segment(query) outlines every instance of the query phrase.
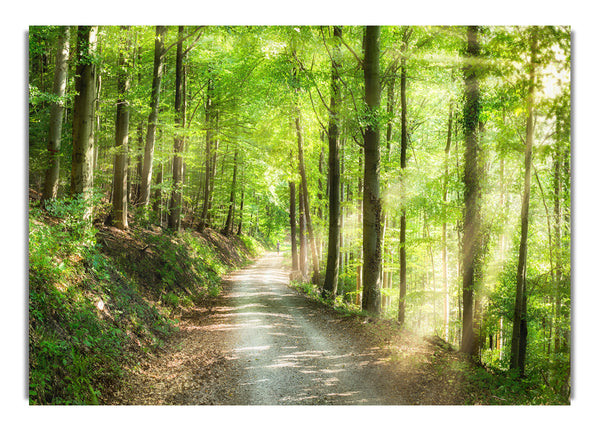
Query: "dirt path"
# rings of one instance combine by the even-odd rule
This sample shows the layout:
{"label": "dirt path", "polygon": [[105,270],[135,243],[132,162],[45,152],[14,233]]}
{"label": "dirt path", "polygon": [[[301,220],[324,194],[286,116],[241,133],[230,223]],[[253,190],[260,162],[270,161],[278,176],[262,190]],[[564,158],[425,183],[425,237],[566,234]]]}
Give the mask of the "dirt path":
{"label": "dirt path", "polygon": [[[282,258],[275,253],[269,253],[251,266],[229,276],[229,282],[222,295],[204,308],[196,309],[183,318],[178,332],[164,353],[136,371],[128,383],[112,402],[120,404],[227,404],[231,405],[334,404],[446,404],[443,394],[421,390],[424,382],[431,386],[435,377],[417,369],[411,361],[390,360],[390,351],[382,347],[375,334],[361,329],[366,326],[355,319],[345,319],[326,307],[299,294],[288,286],[288,273],[281,269]],[[405,345],[403,355],[413,354],[416,350],[426,354],[422,345]]]}

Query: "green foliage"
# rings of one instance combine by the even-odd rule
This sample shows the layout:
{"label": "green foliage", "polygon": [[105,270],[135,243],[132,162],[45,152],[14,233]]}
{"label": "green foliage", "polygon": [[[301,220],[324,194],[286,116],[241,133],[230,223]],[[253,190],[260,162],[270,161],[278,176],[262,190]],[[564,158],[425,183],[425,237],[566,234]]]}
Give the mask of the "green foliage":
{"label": "green foliage", "polygon": [[504,405],[560,405],[569,404],[569,399],[546,385],[534,377],[520,378],[518,372],[512,371],[501,371],[493,368],[473,367],[466,374],[468,387],[471,394],[470,403],[475,404]]}
{"label": "green foliage", "polygon": [[241,235],[240,238],[246,248],[252,256],[257,256],[261,254],[264,250],[264,249],[260,242],[255,238],[251,236],[245,235]]}
{"label": "green foliage", "polygon": [[366,313],[364,312],[358,307],[344,300],[344,295],[339,295],[332,299],[323,298],[320,288],[312,283],[297,281],[292,281],[290,284],[291,287],[299,292],[304,294],[312,300],[316,301],[324,305],[331,307],[345,316],[366,316]]}
{"label": "green foliage", "polygon": [[[100,404],[107,392],[133,363],[135,351],[149,352],[162,344],[162,339],[174,330],[173,322],[166,316],[183,307],[189,307],[205,295],[217,296],[220,291],[221,281],[220,276],[233,265],[223,262],[216,245],[194,233],[184,232],[176,236],[156,235],[136,230],[137,240],[146,242],[156,258],[139,259],[108,246],[104,239],[102,248],[95,239],[105,237],[81,218],[86,206],[79,199],[51,201],[46,211],[34,206],[30,211],[30,261],[29,330],[30,404]],[[147,290],[159,300],[159,309],[140,293]],[[246,242],[259,250],[257,241],[246,236]],[[242,255],[246,252],[240,240],[237,252]]]}
{"label": "green foliage", "polygon": [[[333,36],[329,27],[298,26],[272,27],[208,26],[184,41],[187,109],[186,128],[174,127],[175,48],[166,53],[154,161],[154,174],[150,207],[130,206],[131,238],[148,246],[144,251],[107,249],[96,243],[97,231],[80,216],[87,203],[68,199],[49,203],[46,211],[32,206],[30,221],[30,279],[35,293],[30,315],[36,321],[53,322],[56,316],[39,305],[57,294],[70,304],[101,298],[107,304],[120,298],[114,279],[124,278],[150,296],[165,314],[174,314],[203,296],[219,294],[221,274],[243,261],[246,248],[253,256],[287,238],[289,226],[288,181],[299,183],[295,117],[300,118],[313,226],[318,242],[327,238],[327,130]],[[464,186],[464,74],[465,27],[383,26],[381,40],[382,101],[377,113],[364,110],[364,78],[360,60],[364,27],[344,26],[339,62],[343,86],[339,118],[345,268],[341,272],[335,306],[350,307],[356,298],[356,272],[361,262],[361,214],[363,162],[362,131],[367,125],[379,124],[382,134],[381,188],[386,218],[383,261],[395,281],[382,292],[393,300],[385,315],[392,318],[397,313],[400,216],[405,209],[408,290],[406,301],[406,327],[424,335],[442,330],[442,282],[445,274],[449,292],[449,342],[460,343]],[[539,28],[539,53],[534,152],[527,273],[529,338],[527,372],[531,384],[564,397],[569,385],[570,293],[570,28],[550,26]],[[478,271],[482,337],[501,337],[503,350],[482,346],[480,358],[488,367],[506,371],[514,304],[523,159],[531,27],[480,27],[481,59],[480,65],[480,190],[484,251]],[[46,148],[50,106],[58,100],[51,93],[58,28],[54,26],[32,26],[29,33],[29,187],[39,193],[49,158]],[[113,177],[115,110],[122,28],[107,25],[99,28],[99,50],[93,59],[103,80],[95,113],[97,158],[93,181],[102,198],[92,202],[98,216],[108,213]],[[243,232],[233,250],[221,250],[213,239],[186,231],[175,234],[164,230],[172,184],[173,135],[185,135],[184,227],[197,224],[202,202],[206,159],[215,164],[208,230],[221,231],[229,209],[233,170],[237,167],[234,222]],[[135,164],[142,159],[151,88],[155,28],[134,25],[130,93],[129,174],[132,196],[140,179]],[[70,141],[76,58],[71,54],[65,103],[59,197],[68,186],[72,149]],[[92,366],[58,329],[48,334],[44,359],[52,369],[49,351],[66,358],[70,373],[85,373]],[[407,169],[400,168],[401,114],[400,97],[401,63],[406,73]],[[213,132],[220,145],[212,155],[206,153],[208,79],[214,86],[211,102],[219,125]],[[69,398],[92,403],[98,396],[96,382],[73,379]],[[145,323],[142,304],[130,317],[131,330],[150,339],[162,331]],[[170,26],[164,46],[176,43],[178,30]],[[37,402],[44,402],[52,391],[33,389]],[[305,292],[318,299],[317,287],[303,286]],[[442,275],[442,252],[446,252],[447,273]],[[516,395],[511,399],[520,401],[520,390],[505,382]],[[238,253],[241,260],[233,262],[224,256]],[[71,52],[75,50],[76,31],[72,31]],[[186,26],[187,35],[198,29]]]}

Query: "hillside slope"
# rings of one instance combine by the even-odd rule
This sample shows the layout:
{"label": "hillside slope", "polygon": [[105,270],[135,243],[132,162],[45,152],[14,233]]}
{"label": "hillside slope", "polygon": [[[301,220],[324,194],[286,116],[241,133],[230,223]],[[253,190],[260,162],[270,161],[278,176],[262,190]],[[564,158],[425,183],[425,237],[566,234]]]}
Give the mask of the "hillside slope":
{"label": "hillside slope", "polygon": [[218,294],[221,287],[221,276],[247,262],[257,250],[257,243],[250,238],[228,238],[212,230],[202,233],[187,231],[178,234],[168,233],[157,227],[148,229],[136,228],[125,231],[99,225],[87,230],[78,215],[79,209],[75,203],[55,205],[47,212],[34,207],[30,209],[29,280],[29,372],[30,404],[102,404],[115,384],[147,355],[162,348],[165,338],[175,331],[177,319],[186,308]]}

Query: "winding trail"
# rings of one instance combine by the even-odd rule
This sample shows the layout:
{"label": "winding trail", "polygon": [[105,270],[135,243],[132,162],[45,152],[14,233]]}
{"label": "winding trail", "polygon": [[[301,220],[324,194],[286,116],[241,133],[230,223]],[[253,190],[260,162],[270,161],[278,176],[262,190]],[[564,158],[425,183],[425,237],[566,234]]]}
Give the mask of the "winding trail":
{"label": "winding trail", "polygon": [[[232,320],[229,327],[235,340],[232,357],[243,371],[239,377],[234,402],[240,404],[382,404],[389,403],[374,367],[374,359],[367,353],[355,353],[353,344],[336,332],[337,326],[328,325],[331,319],[308,300],[288,287],[288,274],[281,269],[281,258],[274,254],[268,254],[253,266],[231,276],[232,290],[228,295],[232,306],[227,316]],[[395,399],[393,403],[402,404],[402,399]]]}
{"label": "winding trail", "polygon": [[[268,253],[252,265],[229,275],[222,294],[182,316],[178,331],[170,340],[164,351],[136,369],[108,403],[113,404],[232,405],[360,405],[447,404],[455,401],[454,395],[445,396],[448,383],[416,366],[415,358],[427,358],[430,354],[419,345],[404,342],[394,359],[377,338],[376,325],[367,325],[355,318],[344,318],[333,310],[297,292],[289,286],[288,272],[282,268],[283,258],[275,253]],[[434,380],[439,380],[434,388]]]}

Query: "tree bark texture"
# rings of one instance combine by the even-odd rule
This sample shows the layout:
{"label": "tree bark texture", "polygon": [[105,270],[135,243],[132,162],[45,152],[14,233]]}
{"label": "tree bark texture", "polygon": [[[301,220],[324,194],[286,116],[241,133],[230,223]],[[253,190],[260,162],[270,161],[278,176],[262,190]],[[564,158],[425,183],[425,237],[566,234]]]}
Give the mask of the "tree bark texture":
{"label": "tree bark texture", "polygon": [[376,117],[380,102],[380,75],[379,70],[380,42],[380,26],[367,26],[365,33],[364,75],[365,87],[365,99],[370,119],[364,133],[364,153],[365,157],[364,174],[363,212],[363,286],[362,309],[375,315],[379,315],[381,307],[380,300],[380,290],[382,258],[381,248],[382,236],[382,206],[380,194],[380,182],[379,178],[380,168],[380,128]]}
{"label": "tree bark texture", "polygon": [[341,85],[339,71],[339,41],[342,36],[342,29],[338,26],[334,26],[334,35],[336,42],[333,51],[331,73],[331,98],[329,112],[328,146],[329,152],[328,156],[329,214],[327,264],[323,289],[323,296],[336,297],[339,272],[341,219],[340,196],[340,148],[339,111],[341,103]]}
{"label": "tree bark texture", "polygon": [[463,248],[463,278],[462,282],[463,294],[463,317],[461,351],[467,353],[472,354],[477,351],[474,329],[474,296],[476,284],[475,273],[479,252],[478,248],[480,224],[480,188],[478,174],[478,132],[480,108],[478,73],[479,66],[477,63],[480,51],[478,40],[478,29],[475,25],[467,28],[467,56],[465,60],[464,74],[465,86],[464,124],[465,142],[465,166],[464,177],[465,193],[464,197],[465,201]]}
{"label": "tree bark texture", "polygon": [[70,27],[65,26],[60,28],[60,31],[57,44],[57,54],[56,65],[54,74],[53,93],[57,98],[57,101],[51,106],[47,148],[49,157],[49,165],[45,173],[44,187],[42,197],[42,203],[56,198],[59,184],[61,139],[62,127],[64,112],[64,103],[63,99],[66,92],[68,69],[68,62],[70,46],[69,38],[70,36]]}
{"label": "tree bark texture", "polygon": [[[71,178],[71,195],[80,196],[85,199],[90,199],[93,182],[94,127],[94,108],[97,95],[96,88],[96,74],[95,53],[98,27],[94,26],[79,26],[77,30],[77,61],[75,86],[76,94],[74,102],[73,125],[73,148]],[[84,218],[90,218],[92,210],[91,205],[84,214]]]}
{"label": "tree bark texture", "polygon": [[302,188],[301,186],[298,191],[299,197],[299,240],[300,242],[299,247],[300,251],[299,256],[299,268],[301,272],[303,281],[306,281],[308,277],[307,256],[307,248],[306,227],[306,223],[304,203]]}

